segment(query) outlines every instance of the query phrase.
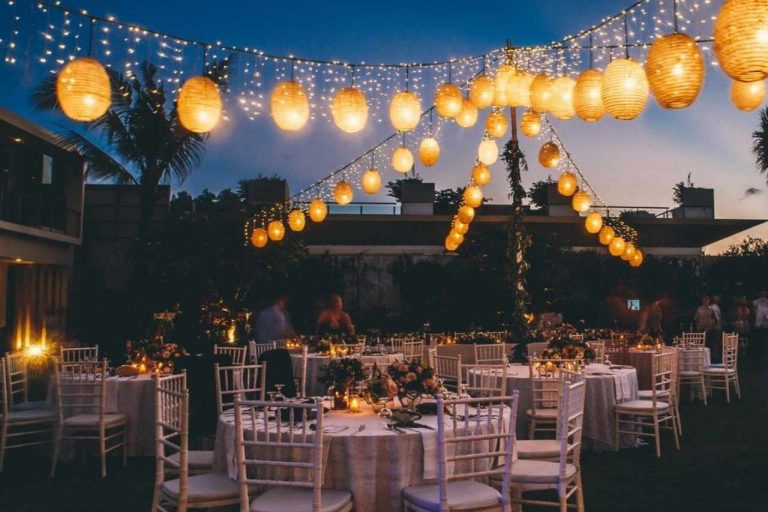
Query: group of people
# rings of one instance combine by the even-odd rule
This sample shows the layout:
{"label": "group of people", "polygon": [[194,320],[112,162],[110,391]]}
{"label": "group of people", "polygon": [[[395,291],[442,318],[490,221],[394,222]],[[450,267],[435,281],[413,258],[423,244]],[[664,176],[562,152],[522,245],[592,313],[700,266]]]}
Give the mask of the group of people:
{"label": "group of people", "polygon": [[[279,292],[274,295],[269,306],[263,309],[257,313],[253,326],[252,338],[261,343],[292,338],[297,335],[292,325],[288,309],[289,299],[287,293]],[[319,312],[315,324],[315,334],[322,336],[327,335],[355,335],[355,328],[350,316],[343,308],[343,301],[340,295],[332,294],[328,298],[323,309]]]}

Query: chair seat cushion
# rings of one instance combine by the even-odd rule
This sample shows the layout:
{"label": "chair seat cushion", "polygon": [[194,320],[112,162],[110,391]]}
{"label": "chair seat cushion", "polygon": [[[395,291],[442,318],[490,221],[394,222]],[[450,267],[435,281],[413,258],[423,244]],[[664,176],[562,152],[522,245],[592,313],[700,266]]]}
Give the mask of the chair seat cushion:
{"label": "chair seat cushion", "polygon": [[526,413],[528,417],[534,417],[538,419],[546,419],[557,420],[558,416],[558,408],[546,408],[544,409],[535,409],[535,415],[533,409],[527,409]]}
{"label": "chair seat cushion", "polygon": [[548,440],[517,440],[516,445],[518,457],[521,459],[533,459],[554,458],[559,457],[560,449],[560,441],[546,439]]}
{"label": "chair seat cushion", "polygon": [[[203,474],[189,476],[187,480],[188,484],[188,499],[190,502],[213,501],[232,499],[239,499],[239,485],[237,481],[231,479],[224,473],[205,473]],[[179,489],[180,485],[178,479],[165,481],[162,485],[162,492],[175,499],[179,497]]]}
{"label": "chair seat cushion", "polygon": [[[189,469],[210,469],[213,467],[214,457],[214,451],[189,451],[187,460]],[[180,453],[178,452],[168,457],[170,461],[180,464]]]}
{"label": "chair seat cushion", "polygon": [[[528,484],[540,484],[557,483],[560,473],[560,463],[536,460],[519,459],[512,464],[510,476],[511,483]],[[567,464],[565,471],[565,477],[569,478],[575,475],[576,471],[575,465]]]}
{"label": "chair seat cushion", "polygon": [[[653,390],[639,390],[638,395],[639,399],[644,400],[652,400],[653,394]],[[669,397],[669,391],[665,391],[663,392],[657,392],[657,397]]]}
{"label": "chair seat cushion", "polygon": [[[460,480],[447,483],[448,506],[450,510],[474,510],[499,505],[501,496],[497,490],[479,482],[468,480]],[[439,488],[437,484],[432,485],[418,485],[405,488],[402,492],[404,498],[418,507],[431,512],[440,512]]]}
{"label": "chair seat cushion", "polygon": [[722,366],[709,366],[704,369],[704,374],[713,375],[733,374],[736,373],[736,370],[732,368],[726,368]]}
{"label": "chair seat cushion", "polygon": [[[620,412],[629,411],[627,412],[638,411],[654,411],[653,400],[632,400],[615,405],[615,410]],[[656,401],[656,410],[659,411],[669,409],[669,404],[665,402]]]}
{"label": "chair seat cushion", "polygon": [[[282,512],[286,511],[297,512],[313,512],[313,490],[308,488],[293,488],[279,487],[271,489],[260,495],[251,502],[250,512]],[[352,506],[352,497],[349,491],[329,490],[322,489],[320,512],[337,512],[351,510]]]}
{"label": "chair seat cushion", "polygon": [[[65,426],[76,427],[98,427],[99,421],[99,414],[81,414],[79,415],[75,415],[65,419],[63,423]],[[127,422],[127,415],[120,413],[104,413],[104,422],[106,426],[118,426]]]}
{"label": "chair seat cushion", "polygon": [[[54,412],[45,410],[15,410],[9,412],[9,423],[22,422],[50,422],[55,421],[56,415]],[[0,414],[0,418],[2,418],[4,414]]]}
{"label": "chair seat cushion", "polygon": [[699,376],[703,373],[701,371],[689,370],[680,370],[678,374],[683,377],[694,377]]}
{"label": "chair seat cushion", "polygon": [[41,410],[51,410],[51,404],[47,401],[23,401],[13,405],[13,410],[16,411]]}

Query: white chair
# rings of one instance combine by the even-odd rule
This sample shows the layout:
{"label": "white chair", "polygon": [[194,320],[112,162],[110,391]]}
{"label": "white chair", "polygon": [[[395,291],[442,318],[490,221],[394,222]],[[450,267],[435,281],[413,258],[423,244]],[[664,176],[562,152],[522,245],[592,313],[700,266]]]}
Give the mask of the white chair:
{"label": "white chair", "polygon": [[[444,400],[440,394],[437,398],[437,412],[438,416],[437,445],[438,482],[434,484],[424,484],[408,487],[401,491],[404,512],[447,511],[511,511],[509,478],[513,467],[513,453],[518,397],[516,391],[512,397],[478,398]],[[467,413],[471,407],[480,411],[480,403],[485,407],[482,413],[472,415]],[[494,481],[500,482],[501,493],[489,484]],[[447,410],[451,417],[446,417]]]}
{"label": "white chair", "polygon": [[411,361],[416,360],[421,361],[423,357],[424,347],[424,343],[421,341],[407,341],[403,343],[402,352],[403,350],[403,360],[407,361]]}
{"label": "white chair", "polygon": [[738,363],[739,334],[729,334],[723,333],[722,365],[707,366],[703,372],[707,392],[710,393],[712,389],[720,389],[725,391],[726,395],[726,401],[730,403],[730,388],[732,384],[739,399],[741,399],[737,362]]}
{"label": "white chair", "polygon": [[27,358],[23,352],[18,352],[14,353],[7,353],[5,359],[8,391],[9,395],[9,408],[13,411],[50,409],[51,404],[48,400],[38,401],[29,401],[28,388],[28,369]]}
{"label": "white chair", "polygon": [[702,332],[683,332],[681,338],[682,336],[682,346],[690,348],[701,347],[705,347],[706,333]]}
{"label": "white chair", "polygon": [[392,353],[403,353],[403,346],[405,342],[411,342],[416,341],[415,338],[398,338],[394,337],[390,339],[390,347]]}
{"label": "white chair", "polygon": [[430,368],[436,368],[437,347],[433,347],[428,349],[428,364]]}
{"label": "white chair", "polygon": [[593,359],[596,362],[602,363],[605,358],[605,351],[606,345],[604,341],[589,341],[588,343],[594,354]]}
{"label": "white chair", "polygon": [[537,432],[550,432],[557,433],[557,423],[559,416],[559,399],[562,387],[562,378],[565,365],[570,365],[574,367],[578,364],[578,360],[556,360],[529,358],[529,388],[531,397],[530,408],[525,411],[529,425],[529,439],[534,440]]}
{"label": "white chair", "polygon": [[459,370],[464,380],[460,384],[459,394],[468,395],[472,397],[494,397],[505,396],[506,388],[507,365],[480,365],[474,364],[472,365],[461,365]]}
{"label": "white chair", "polygon": [[[155,382],[155,427],[156,469],[152,508],[152,512],[168,512],[173,509],[180,512],[190,509],[210,508],[233,505],[239,502],[239,486],[224,473],[207,473],[191,475],[190,463],[195,458],[192,452],[188,452],[188,430],[189,394],[186,384],[186,374],[163,377],[153,375]],[[176,473],[178,478],[166,480],[168,473]]]}
{"label": "white chair", "polygon": [[261,354],[269,350],[273,350],[277,348],[277,342],[259,343],[254,342],[256,341],[249,341],[248,345],[248,349],[250,360],[250,362],[254,364],[258,362],[258,359]]}
{"label": "white chair", "polygon": [[54,440],[53,455],[51,470],[51,478],[55,475],[61,441],[66,439],[78,441],[98,441],[102,478],[106,476],[106,455],[110,452],[122,447],[123,457],[123,465],[127,465],[127,448],[126,441],[127,417],[124,413],[106,412],[107,360],[99,362],[59,363],[54,366],[55,374],[58,418]]}
{"label": "white chair", "polygon": [[507,364],[506,343],[499,343],[497,344],[474,344],[475,363],[479,365],[494,364]]}
{"label": "white chair", "polygon": [[435,355],[435,377],[443,382],[443,384],[447,389],[451,389],[458,393],[462,382],[461,371],[462,366],[461,359],[461,355],[454,357]]}
{"label": "white chair", "polygon": [[248,347],[243,347],[223,345],[214,345],[214,355],[223,355],[231,357],[232,363],[230,364],[237,366],[241,366],[246,364],[247,352]]}
{"label": "white chair", "polygon": [[[678,369],[679,387],[686,385],[690,387],[689,391],[691,401],[694,397],[694,389],[698,387],[705,405],[707,405],[707,396],[704,375],[704,371],[706,356],[705,348],[702,346],[688,348],[684,346],[677,349],[678,361]],[[650,390],[640,392],[640,398],[647,399],[650,397]]]}
{"label": "white chair", "polygon": [[99,346],[96,345],[91,347],[78,347],[68,348],[60,347],[59,362],[64,363],[93,362],[99,362]]}
{"label": "white chair", "polygon": [[[240,493],[240,512],[281,512],[285,511],[348,512],[354,508],[350,491],[322,490],[323,474],[323,408],[320,402],[308,403],[252,401],[235,401],[235,445]],[[265,486],[270,488],[251,501],[251,486]],[[311,420],[316,421],[314,430],[309,428]],[[279,420],[269,419],[274,412]]]}
{"label": "white chair", "polygon": [[226,366],[214,365],[217,414],[220,415],[233,408],[236,399],[247,400],[264,400],[266,388],[266,375],[267,367],[266,363],[252,365],[234,366]]}
{"label": "white chair", "polygon": [[[656,456],[661,458],[660,433],[660,428],[672,429],[676,448],[679,450],[679,443],[677,423],[673,409],[675,391],[674,368],[676,360],[674,351],[653,355],[652,366],[652,395],[650,400],[634,400],[617,404],[614,408],[616,425],[615,432],[615,447],[619,448],[619,434],[651,437],[655,438]],[[667,421],[672,423],[671,428],[666,426]]]}
{"label": "white chair", "polygon": [[4,358],[0,358],[0,472],[3,472],[4,458],[6,450],[51,443],[57,415],[52,411],[41,409],[16,410],[14,406],[14,392],[7,370],[10,366]]}

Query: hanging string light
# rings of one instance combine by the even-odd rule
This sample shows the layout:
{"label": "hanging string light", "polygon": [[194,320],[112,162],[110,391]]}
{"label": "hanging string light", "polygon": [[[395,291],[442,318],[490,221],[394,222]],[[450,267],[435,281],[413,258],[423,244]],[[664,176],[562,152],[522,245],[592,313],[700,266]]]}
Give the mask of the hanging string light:
{"label": "hanging string light", "polygon": [[577,115],[583,120],[589,122],[595,122],[601,119],[605,113],[605,109],[602,99],[602,72],[593,68],[594,63],[592,33],[589,36],[589,69],[583,72],[578,76],[574,90],[574,108]]}
{"label": "hanging string light", "polygon": [[558,180],[557,185],[558,193],[566,197],[570,197],[576,192],[578,188],[578,184],[577,177],[572,173],[568,171],[564,171],[561,175]]}
{"label": "hanging string light", "polygon": [[546,168],[553,168],[557,166],[560,160],[560,151],[557,145],[551,142],[547,142],[541,146],[538,157],[541,165]]}
{"label": "hanging string light", "polygon": [[531,108],[535,111],[541,114],[550,112],[553,93],[553,86],[554,80],[545,74],[538,75],[532,80],[530,88],[530,96]]}
{"label": "hanging string light", "polygon": [[614,236],[611,240],[609,244],[609,252],[612,256],[619,257],[623,254],[626,247],[626,243],[622,237]]}
{"label": "hanging string light", "polygon": [[361,186],[364,192],[371,195],[378,193],[381,189],[382,181],[380,173],[376,167],[374,159],[375,155],[375,149],[370,152],[370,165],[361,178]]}
{"label": "hanging string light", "polygon": [[469,224],[473,221],[475,216],[475,212],[474,208],[470,206],[465,204],[460,207],[457,213],[457,216],[460,221],[465,224]]}
{"label": "hanging string light", "polygon": [[599,235],[598,235],[600,243],[607,246],[611,243],[615,236],[615,230],[610,226],[604,225],[599,232]]}
{"label": "hanging string light", "polygon": [[285,232],[285,228],[281,220],[272,220],[267,227],[267,231],[270,241],[280,241],[284,238]]}
{"label": "hanging string light", "polygon": [[263,228],[260,227],[253,230],[251,237],[251,242],[254,247],[258,248],[262,248],[266,246],[268,242],[269,238],[267,231]]}
{"label": "hanging string light", "polygon": [[508,125],[507,119],[503,111],[495,108],[490,111],[486,119],[485,130],[489,137],[500,138],[504,136],[507,131]]}
{"label": "hanging string light", "polygon": [[498,159],[499,153],[499,149],[494,139],[485,139],[479,144],[478,151],[478,160],[486,165],[493,165]]}
{"label": "hanging string light", "polygon": [[568,120],[574,117],[575,113],[574,102],[574,92],[576,81],[567,76],[563,76],[554,80],[552,87],[552,96],[550,104],[550,110],[551,114],[561,120]]}
{"label": "hanging string light", "polygon": [[585,221],[585,228],[589,234],[596,234],[600,232],[603,226],[603,217],[599,212],[593,211],[586,216]]}
{"label": "hanging string light", "polygon": [[367,100],[365,94],[354,86],[355,74],[355,67],[352,65],[352,81],[351,85],[340,90],[333,98],[331,105],[331,111],[334,122],[339,129],[346,133],[355,133],[364,129],[367,123],[369,110]]}
{"label": "hanging string light", "polygon": [[303,211],[299,209],[295,209],[290,212],[288,216],[288,224],[291,230],[295,232],[300,232],[304,229],[306,224],[306,220],[305,215]]}
{"label": "hanging string light", "polygon": [[636,118],[645,108],[649,92],[649,87],[647,77],[642,65],[630,58],[628,51],[629,46],[628,37],[627,19],[625,14],[624,20],[625,58],[615,59],[607,66],[602,78],[602,99],[606,112],[616,119],[623,120],[631,120]]}
{"label": "hanging string light", "polygon": [[583,213],[589,210],[592,206],[592,201],[589,193],[583,190],[578,190],[572,197],[572,206],[574,210],[580,213]]}
{"label": "hanging string light", "polygon": [[509,64],[503,64],[497,71],[494,83],[494,97],[492,101],[492,105],[498,107],[504,107],[509,105],[506,97],[506,85],[509,78],[515,74],[515,68]]}
{"label": "hanging string light", "polygon": [[644,260],[644,256],[643,252],[639,249],[636,249],[630,261],[630,265],[633,267],[640,267],[642,264]]}
{"label": "hanging string light", "polygon": [[463,128],[470,128],[476,124],[478,117],[478,108],[469,98],[463,98],[462,103],[462,107],[460,111],[454,119],[457,125]]}
{"label": "hanging string light", "polygon": [[465,204],[473,208],[476,208],[481,206],[483,202],[483,193],[480,187],[476,185],[471,185],[466,187],[463,194],[463,200]]}
{"label": "hanging string light", "polygon": [[535,76],[525,71],[518,70],[508,78],[505,91],[505,96],[507,103],[510,107],[531,107],[531,91],[530,93],[531,84]]}
{"label": "hanging string light", "polygon": [[537,137],[541,131],[542,124],[541,123],[541,115],[533,110],[529,109],[523,113],[520,123],[520,127],[522,134],[528,137]]}
{"label": "hanging string light", "polygon": [[222,103],[218,87],[214,81],[204,76],[194,76],[187,80],[182,87],[178,97],[177,105],[179,120],[184,127],[190,131],[197,133],[203,133],[210,132],[219,122],[222,110]]}
{"label": "hanging string light", "polygon": [[310,116],[310,106],[308,97],[304,89],[298,82],[293,79],[294,62],[291,62],[291,79],[277,84],[272,93],[270,101],[272,116],[275,122],[280,129],[291,132],[301,130],[306,124]]}
{"label": "hanging string light", "polygon": [[484,75],[482,75],[475,78],[470,85],[469,93],[469,97],[471,101],[477,109],[484,109],[490,107],[493,101],[494,95],[494,83],[492,79]]}
{"label": "hanging string light", "polygon": [[328,208],[325,202],[320,198],[315,198],[310,202],[309,209],[309,213],[310,219],[314,222],[319,223],[323,222],[326,218],[328,213]]}
{"label": "hanging string light", "polygon": [[434,165],[438,162],[440,155],[440,147],[438,141],[432,137],[427,137],[421,141],[418,152],[420,162],[426,167],[430,167]]}
{"label": "hanging string light", "polygon": [[490,182],[491,178],[491,173],[489,168],[485,164],[481,163],[477,163],[473,168],[472,173],[472,181],[479,186],[485,186]]}
{"label": "hanging string light", "polygon": [[768,5],[765,0],[725,0],[715,20],[713,29],[714,45],[714,52],[721,68],[732,79],[744,82],[749,82],[764,79],[768,74]]}
{"label": "hanging string light", "polygon": [[414,162],[414,156],[405,144],[405,135],[403,134],[402,146],[400,146],[392,153],[391,164],[394,170],[400,173],[407,173],[413,168]]}
{"label": "hanging string light", "polygon": [[56,86],[57,100],[66,116],[77,121],[89,122],[99,118],[106,113],[111,104],[111,87],[109,77],[103,66],[97,60],[87,57],[72,60],[62,69],[57,78]]}
{"label": "hanging string light", "polygon": [[731,84],[730,93],[730,97],[733,104],[739,109],[745,111],[752,111],[761,106],[766,97],[766,88],[764,80],[749,82],[741,82],[733,80]]}
{"label": "hanging string light", "polygon": [[462,235],[466,235],[469,229],[469,224],[466,224],[462,222],[456,217],[454,217],[453,222],[453,226],[452,231],[456,231],[456,232],[461,234]]}
{"label": "hanging string light", "polygon": [[390,121],[395,130],[401,132],[405,132],[413,130],[419,123],[421,115],[421,102],[418,95],[408,90],[409,86],[410,73],[409,68],[406,68],[406,90],[395,94],[392,98],[390,103],[389,110]]}
{"label": "hanging string light", "polygon": [[438,86],[435,95],[435,106],[439,115],[446,118],[454,118],[461,110],[463,97],[460,89],[451,82],[451,68],[449,64],[448,73],[448,82]]}
{"label": "hanging string light", "polygon": [[350,203],[353,199],[354,194],[352,187],[348,182],[344,181],[340,181],[334,189],[334,199],[338,205],[346,205]]}

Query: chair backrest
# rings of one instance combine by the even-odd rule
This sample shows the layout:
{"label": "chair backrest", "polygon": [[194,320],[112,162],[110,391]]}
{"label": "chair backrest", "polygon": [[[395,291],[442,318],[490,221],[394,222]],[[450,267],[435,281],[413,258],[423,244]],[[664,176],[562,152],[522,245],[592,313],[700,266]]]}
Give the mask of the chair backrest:
{"label": "chair backrest", "polygon": [[107,360],[105,359],[100,362],[92,362],[58,363],[54,366],[55,374],[57,403],[57,410],[60,422],[70,415],[79,414],[94,414],[99,416],[99,423],[103,422],[106,403]]}
{"label": "chair backrest", "polygon": [[568,367],[573,368],[578,368],[578,360],[555,360],[547,359],[529,358],[529,385],[531,397],[530,407],[534,412],[538,409],[552,409],[558,407],[562,388],[563,377],[566,373]]}
{"label": "chair backrest", "polygon": [[275,341],[264,343],[257,343],[254,341],[249,341],[248,346],[249,358],[251,363],[257,362],[260,355],[268,350],[272,350],[277,348],[277,342]]}
{"label": "chair backrest", "polygon": [[507,364],[506,347],[506,343],[500,343],[498,344],[474,344],[475,361],[478,365],[495,364]]}
{"label": "chair backrest", "polygon": [[665,402],[670,400],[670,394],[674,399],[675,388],[675,384],[674,380],[675,376],[674,366],[676,362],[676,355],[674,351],[667,351],[661,353],[653,354],[652,365],[652,381],[651,385],[653,406],[655,410],[657,401],[663,401]]}
{"label": "chair backrest", "polygon": [[682,336],[682,344],[687,347],[695,347],[699,346],[704,347],[705,345],[706,333],[702,332],[683,332],[681,338]]}
{"label": "chair backrest", "polygon": [[738,358],[739,338],[738,333],[723,333],[722,354],[722,360],[723,364],[726,369],[737,369]]}
{"label": "chair backrest", "polygon": [[601,362],[604,360],[606,351],[606,343],[603,341],[589,341],[589,347],[591,348],[594,355],[594,361]]}
{"label": "chair backrest", "polygon": [[217,414],[221,415],[224,412],[232,408],[236,399],[247,400],[264,400],[266,388],[266,381],[267,367],[266,363],[252,365],[234,366],[224,366],[214,365],[215,377]]}
{"label": "chair backrest", "polygon": [[406,361],[421,360],[423,357],[424,345],[424,341],[404,341],[402,347],[403,355],[403,359]]}
{"label": "chair backrest", "polygon": [[462,363],[461,355],[455,357],[436,355],[435,358],[435,378],[442,380],[444,385],[450,385],[458,392],[462,379],[461,375]]}
{"label": "chair backrest", "polygon": [[[249,486],[258,485],[312,488],[313,492],[313,512],[321,512],[321,489],[323,481],[323,407],[319,399],[312,403],[249,401],[235,400],[235,444],[241,500],[241,510],[250,510]],[[313,429],[309,424],[316,419]]]}
{"label": "chair backrest", "polygon": [[434,368],[436,367],[436,365],[437,347],[433,347],[428,349],[428,363],[429,367]]}
{"label": "chair backrest", "polygon": [[275,390],[275,385],[282,384],[284,387],[282,391],[283,395],[289,398],[293,398],[297,396],[297,392],[292,359],[289,351],[285,349],[279,348],[265,352],[259,357],[258,364],[266,364],[269,370],[266,375],[265,390],[267,392]]}
{"label": "chair backrest", "polygon": [[78,347],[68,348],[60,347],[59,362],[64,363],[93,362],[99,362],[99,346],[96,345],[91,347]]}
{"label": "chair backrest", "polygon": [[[188,450],[189,392],[187,386],[186,372],[177,375],[167,376],[153,375],[155,391],[155,427],[156,487],[164,482],[166,471],[166,465],[172,467],[178,475],[180,495],[178,502],[185,501],[188,488]],[[174,460],[176,453],[178,458]]]}
{"label": "chair backrest", "polygon": [[584,341],[584,337],[583,334],[573,334],[569,336],[570,339],[577,342],[582,342]]}
{"label": "chair backrest", "polygon": [[20,352],[14,353],[7,353],[4,362],[4,366],[6,378],[7,398],[10,410],[18,403],[28,401],[28,370],[27,361],[24,354]]}
{"label": "chair backrest", "polygon": [[247,352],[248,347],[244,347],[221,345],[214,345],[214,355],[226,355],[232,357],[232,365],[240,366],[246,364]]}
{"label": "chair backrest", "polygon": [[678,359],[678,363],[677,367],[680,372],[692,372],[703,373],[706,358],[705,347],[682,347],[677,350]]}
{"label": "chair backrest", "polygon": [[8,396],[8,382],[6,361],[5,358],[0,358],[0,423],[7,421],[10,408]]}
{"label": "chair backrest", "polygon": [[604,354],[610,355],[617,354],[622,354],[628,351],[628,344],[624,338],[619,336],[615,336],[612,334],[610,339],[604,341]]}
{"label": "chair backrest", "polygon": [[460,385],[459,394],[467,394],[473,397],[494,397],[505,396],[507,369],[507,364],[487,365],[482,365],[473,364],[469,365],[461,365],[460,370],[463,380]]}
{"label": "chair backrest", "polygon": [[488,480],[495,475],[502,475],[502,510],[509,510],[509,477],[513,459],[518,402],[518,393],[516,390],[511,397],[507,396],[487,398],[460,398],[452,400],[444,400],[441,394],[437,396],[438,425],[437,430],[438,483],[440,502],[440,510],[449,510],[447,490],[449,481],[462,480]]}
{"label": "chair backrest", "polygon": [[415,338],[398,338],[394,337],[390,339],[390,345],[393,353],[403,352],[403,346],[405,342],[411,342],[416,341]]}
{"label": "chair backrest", "polygon": [[578,468],[580,463],[580,455],[583,430],[584,408],[586,388],[586,382],[584,376],[575,372],[564,371],[562,377],[562,389],[559,400],[559,410],[557,430],[557,434],[560,445],[559,463],[560,467],[560,478],[562,482],[566,479],[567,464],[572,464]]}

